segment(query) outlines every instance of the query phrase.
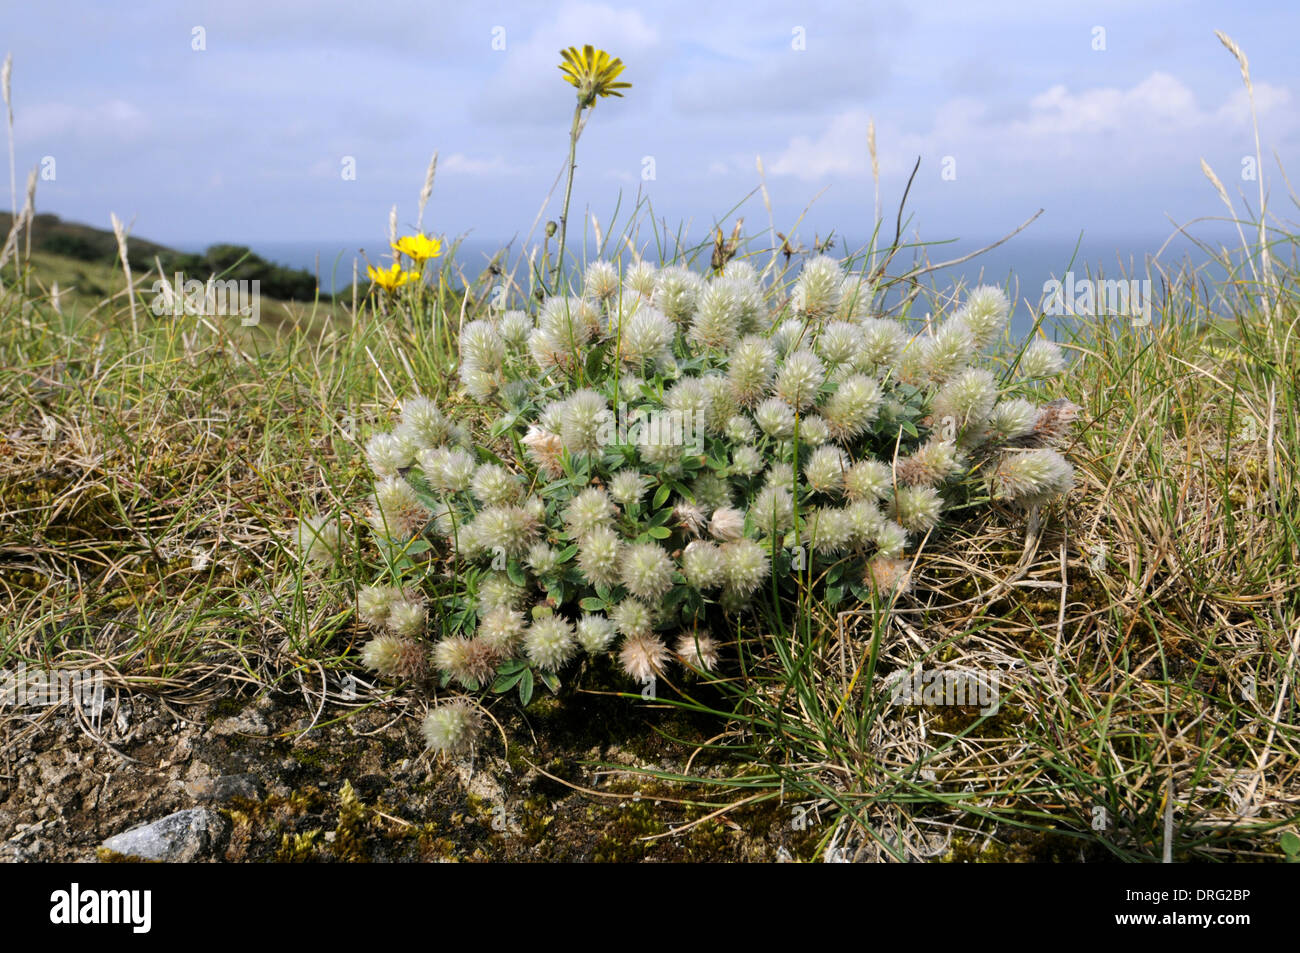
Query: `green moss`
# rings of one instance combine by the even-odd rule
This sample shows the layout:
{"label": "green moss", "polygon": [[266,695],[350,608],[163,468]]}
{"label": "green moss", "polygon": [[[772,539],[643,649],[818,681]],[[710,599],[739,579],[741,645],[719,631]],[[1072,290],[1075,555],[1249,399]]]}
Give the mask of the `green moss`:
{"label": "green moss", "polygon": [[981,838],[954,838],[949,852],[940,861],[947,863],[1079,863],[1081,847],[1085,860],[1100,861],[1108,858],[1099,845],[1088,845],[1076,838],[1054,832],[1016,830],[1001,838],[987,841]]}
{"label": "green moss", "polygon": [[[796,861],[817,860],[819,842],[828,829],[828,825],[833,826],[835,816],[833,808],[819,813],[808,813],[808,804],[796,804],[774,797],[768,800],[747,806],[727,816],[754,836],[766,831],[768,840],[785,848]],[[801,821],[796,825],[796,818]]]}
{"label": "green moss", "polygon": [[243,711],[247,704],[246,700],[237,696],[227,696],[213,703],[210,713],[210,722],[221,718],[234,716]]}
{"label": "green moss", "polygon": [[276,851],[274,859],[280,863],[297,863],[313,861],[319,859],[317,855],[317,841],[323,832],[319,827],[310,831],[299,834],[286,833],[282,835],[280,845]]}
{"label": "green moss", "polygon": [[337,766],[342,758],[340,754],[322,746],[300,744],[293,745],[289,752],[289,756],[295,761],[304,767],[316,772],[324,772]]}
{"label": "green moss", "polygon": [[523,755],[521,746],[514,744],[510,744],[506,749],[505,755],[506,761],[512,773],[518,776],[524,776],[531,768],[529,763]]}
{"label": "green moss", "polygon": [[1014,737],[1017,727],[1025,723],[1027,716],[1025,710],[1010,705],[1003,699],[996,714],[986,718],[976,706],[944,706],[935,709],[937,715],[930,724],[933,731],[944,734],[964,734],[968,737],[984,738]]}
{"label": "green moss", "polygon": [[339,795],[340,804],[337,823],[332,841],[329,845],[332,859],[348,862],[363,862],[369,859],[365,847],[367,823],[370,813],[357,795],[349,781],[345,780]]}
{"label": "green moss", "polygon": [[644,800],[621,803],[612,813],[612,817],[598,839],[592,857],[592,861],[618,863],[638,861],[645,857],[652,845],[642,839],[663,832],[664,827],[649,803]]}
{"label": "green moss", "polygon": [[161,863],[161,861],[149,860],[119,853],[101,846],[96,849],[96,858],[99,863]]}
{"label": "green moss", "polygon": [[733,849],[734,838],[719,819],[710,819],[691,828],[686,837],[686,849],[687,859],[694,861],[719,861]]}
{"label": "green moss", "polygon": [[419,860],[426,862],[440,861],[445,862],[459,862],[460,855],[454,842],[448,838],[439,834],[437,824],[427,824],[416,830],[414,836]]}

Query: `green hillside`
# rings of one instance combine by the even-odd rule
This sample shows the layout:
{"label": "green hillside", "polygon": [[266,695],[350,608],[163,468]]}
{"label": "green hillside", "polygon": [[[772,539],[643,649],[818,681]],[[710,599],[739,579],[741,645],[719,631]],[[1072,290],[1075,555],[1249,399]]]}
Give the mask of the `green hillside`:
{"label": "green hillside", "polygon": [[[144,273],[161,265],[165,274],[181,273],[202,280],[209,278],[259,281],[261,294],[278,301],[310,302],[318,299],[316,277],[306,270],[288,268],[265,260],[245,246],[224,243],[211,245],[201,254],[189,253],[131,235],[128,242],[128,259],[134,272]],[[92,294],[101,294],[109,286],[101,269],[120,269],[116,239],[112,231],[63,220],[51,213],[34,216],[30,237],[34,263],[43,285],[58,279],[61,289],[74,284]],[[7,236],[12,226],[13,215],[0,212],[0,232]],[[327,302],[332,296],[322,293],[319,298]],[[20,240],[26,248],[27,237],[25,233]]]}

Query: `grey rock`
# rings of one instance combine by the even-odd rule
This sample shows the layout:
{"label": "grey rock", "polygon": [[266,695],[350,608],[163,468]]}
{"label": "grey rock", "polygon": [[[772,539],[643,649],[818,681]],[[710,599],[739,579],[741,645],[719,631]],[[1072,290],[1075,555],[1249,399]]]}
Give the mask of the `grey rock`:
{"label": "grey rock", "polygon": [[36,763],[41,777],[41,782],[44,787],[53,789],[61,786],[71,777],[76,774],[81,766],[75,752],[68,750],[54,750],[39,756]]}
{"label": "grey rock", "polygon": [[246,735],[264,737],[269,734],[270,728],[262,714],[253,708],[249,708],[237,715],[216,721],[212,726],[212,734],[219,736]]}
{"label": "grey rock", "polygon": [[203,803],[223,803],[239,798],[250,800],[258,800],[261,796],[261,788],[255,776],[251,774],[237,774],[214,777],[197,778],[186,783],[185,790],[194,800]]}
{"label": "grey rock", "polygon": [[170,719],[165,718],[160,715],[156,715],[149,718],[141,725],[139,730],[142,735],[151,737],[161,735],[169,729],[171,725]]}
{"label": "grey rock", "polygon": [[36,838],[29,844],[24,844],[16,838],[0,844],[0,863],[22,863],[39,861],[43,852],[46,848],[46,844],[41,838]]}
{"label": "grey rock", "polygon": [[114,725],[116,727],[118,734],[124,736],[128,731],[132,709],[128,702],[118,706],[115,714]]}
{"label": "grey rock", "polygon": [[193,752],[194,742],[194,736],[190,733],[184,733],[178,739],[173,750],[172,759],[175,762],[182,762],[188,759]]}
{"label": "grey rock", "polygon": [[191,862],[204,859],[220,850],[229,834],[229,822],[214,811],[197,808],[177,812],[154,822],[133,828],[109,838],[101,845],[107,850],[123,856],[143,860],[169,862]]}

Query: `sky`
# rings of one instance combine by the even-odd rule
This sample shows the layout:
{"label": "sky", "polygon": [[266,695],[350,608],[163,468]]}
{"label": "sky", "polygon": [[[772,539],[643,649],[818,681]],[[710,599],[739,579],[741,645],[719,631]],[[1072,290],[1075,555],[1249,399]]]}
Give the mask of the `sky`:
{"label": "sky", "polygon": [[[1257,204],[1251,109],[1236,62],[1213,35],[1217,27],[1232,36],[1249,57],[1266,177],[1277,207],[1289,203],[1278,166],[1297,172],[1300,4],[1085,0],[1024,2],[652,3],[485,3],[264,0],[0,0],[0,54],[11,52],[19,202],[29,168],[40,167],[36,209],[106,228],[114,212],[139,236],[170,243],[347,240],[386,235],[392,205],[404,230],[412,228],[430,154],[440,155],[424,228],[437,234],[501,240],[529,234],[564,165],[574,94],[557,69],[560,48],[592,42],[624,60],[630,91],[593,109],[579,143],[572,222],[590,212],[603,230],[643,199],[658,219],[696,239],[743,215],[746,233],[869,236],[877,217],[866,130],[873,121],[879,161],[881,216],[891,233],[907,176],[921,159],[905,212],[907,233],[929,241],[996,238],[1043,208],[1026,240],[1158,241],[1193,219],[1227,214],[1200,165],[1212,166],[1239,210]],[[562,182],[542,218],[558,218]],[[762,181],[771,199],[771,217],[758,190]]]}

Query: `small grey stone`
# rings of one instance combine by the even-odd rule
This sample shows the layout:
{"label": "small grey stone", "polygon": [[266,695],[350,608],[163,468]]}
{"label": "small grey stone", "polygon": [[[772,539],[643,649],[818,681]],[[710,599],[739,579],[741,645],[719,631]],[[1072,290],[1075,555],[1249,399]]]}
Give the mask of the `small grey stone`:
{"label": "small grey stone", "polygon": [[176,812],[157,821],[130,829],[107,839],[102,846],[113,853],[142,860],[169,862],[191,862],[203,859],[219,850],[228,834],[230,824],[222,816],[211,810],[195,808]]}
{"label": "small grey stone", "polygon": [[260,787],[255,776],[251,774],[237,774],[214,777],[197,778],[186,783],[185,790],[196,801],[203,803],[224,803],[236,798],[242,798],[248,800],[259,800],[261,795]]}
{"label": "small grey stone", "polygon": [[37,862],[41,860],[41,856],[46,847],[45,842],[38,838],[28,845],[24,845],[19,842],[11,840],[0,845],[0,862],[7,863],[14,863]]}
{"label": "small grey stone", "polygon": [[160,736],[170,728],[171,721],[159,715],[155,715],[146,720],[139,728],[141,735],[146,736]]}
{"label": "small grey stone", "polygon": [[212,733],[218,736],[245,735],[264,737],[268,735],[270,730],[266,721],[258,710],[249,707],[238,715],[218,720],[212,726]]}

